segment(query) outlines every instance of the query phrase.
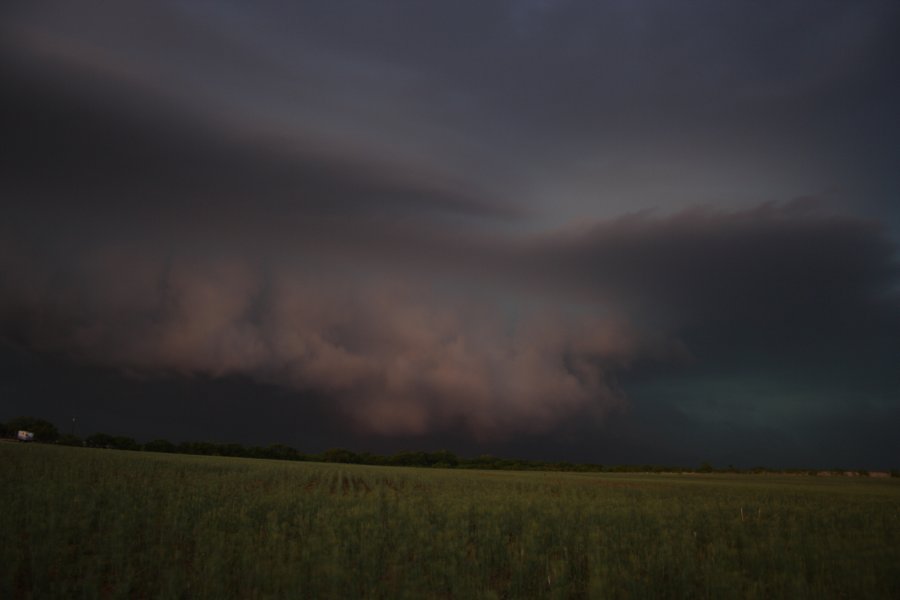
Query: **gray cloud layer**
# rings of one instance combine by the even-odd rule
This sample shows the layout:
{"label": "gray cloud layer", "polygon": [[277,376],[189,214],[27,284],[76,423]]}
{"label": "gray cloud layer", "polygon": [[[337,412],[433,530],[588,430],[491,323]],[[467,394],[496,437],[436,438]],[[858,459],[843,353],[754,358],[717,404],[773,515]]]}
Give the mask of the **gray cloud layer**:
{"label": "gray cloud layer", "polygon": [[[898,8],[892,2],[753,4],[693,3],[690,9],[650,1],[619,3],[305,3],[301,6],[128,2],[115,4],[19,3],[5,8],[0,40],[2,145],[0,149],[0,338],[17,352],[49,353],[81,368],[108,367],[147,382],[176,375],[290,390],[277,401],[326,405],[358,431],[387,436],[463,432],[480,440],[595,436],[595,424],[612,420],[634,435],[632,447],[660,432],[674,444],[673,423],[712,443],[754,408],[760,430],[786,448],[815,446],[791,437],[804,410],[832,428],[840,415],[859,426],[848,438],[863,444],[869,424],[897,411],[900,316],[896,243],[896,137]],[[767,203],[806,194],[817,199]]]}
{"label": "gray cloud layer", "polygon": [[[545,236],[482,240],[477,254],[484,265],[476,270],[453,262],[453,246],[440,249],[441,259],[404,268],[395,245],[348,249],[353,259],[334,263],[321,256],[304,265],[253,254],[202,256],[183,248],[99,243],[46,263],[7,247],[2,307],[6,333],[40,349],[64,352],[81,361],[147,372],[237,373],[330,397],[363,429],[384,433],[419,433],[456,425],[482,436],[546,429],[578,412],[601,415],[623,404],[625,396],[617,380],[636,363],[720,365],[723,356],[748,357],[772,366],[787,360],[795,367],[855,374],[870,360],[896,351],[900,320],[894,247],[868,222],[792,206],[769,205],[743,212],[691,211],[665,217],[638,215]],[[282,240],[281,248],[307,251],[308,243]],[[419,253],[412,237],[402,247],[411,258]],[[889,371],[880,373],[884,389],[894,383]]]}
{"label": "gray cloud layer", "polygon": [[36,73],[50,65],[69,71],[77,88],[92,78],[100,95],[116,103],[115,86],[129,86],[141,98],[140,113],[152,116],[161,100],[190,115],[189,130],[203,122],[259,150],[327,153],[400,171],[490,192],[493,197],[515,197],[518,205],[556,221],[585,215],[608,217],[637,206],[673,208],[700,201],[747,206],[761,201],[827,192],[838,203],[864,203],[882,219],[900,188],[895,174],[897,126],[890,117],[900,98],[894,67],[899,52],[900,8],[891,1],[750,3],[692,2],[689,8],[659,0],[633,2],[559,3],[484,2],[421,5],[415,2],[220,3],[213,7],[181,2],[121,2],[112,7],[95,3],[31,2],[10,6],[2,34],[8,56]]}

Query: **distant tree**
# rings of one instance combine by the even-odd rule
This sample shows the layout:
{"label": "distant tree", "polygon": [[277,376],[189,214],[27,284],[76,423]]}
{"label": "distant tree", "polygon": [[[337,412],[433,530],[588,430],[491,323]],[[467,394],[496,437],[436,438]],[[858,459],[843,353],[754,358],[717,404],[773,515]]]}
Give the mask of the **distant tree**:
{"label": "distant tree", "polygon": [[240,444],[235,443],[219,444],[219,452],[222,456],[241,457],[245,457],[249,456],[248,450]]}
{"label": "distant tree", "polygon": [[246,448],[246,456],[252,458],[267,458],[267,452],[265,448],[258,446],[253,446]]}
{"label": "distant tree", "polygon": [[115,449],[124,450],[130,450],[134,451],[142,448],[133,438],[125,436],[114,436],[112,439],[111,447]]}
{"label": "distant tree", "polygon": [[418,453],[409,451],[402,451],[391,455],[388,459],[388,464],[392,466],[425,466],[419,463],[424,461],[424,457]]}
{"label": "distant tree", "polygon": [[34,441],[45,442],[55,442],[59,437],[59,432],[55,425],[45,420],[33,417],[22,416],[10,420],[6,423],[6,427],[9,431],[10,435],[14,435],[19,430],[26,430],[34,433]]}
{"label": "distant tree", "polygon": [[97,432],[85,438],[85,445],[94,448],[113,448],[114,441],[114,437],[108,434]]}
{"label": "distant tree", "polygon": [[[299,457],[299,453],[295,448],[282,444],[272,444],[265,449],[266,458],[285,460],[297,460]],[[332,461],[335,462],[347,462],[345,461]]]}
{"label": "distant tree", "polygon": [[361,461],[360,456],[353,452],[342,448],[331,448],[322,453],[321,458],[323,462],[342,463],[360,463]]}
{"label": "distant tree", "polygon": [[376,455],[369,452],[359,454],[360,463],[368,465],[384,465],[388,464],[386,457],[380,455]]}
{"label": "distant tree", "polygon": [[178,452],[186,454],[201,455],[214,455],[218,454],[218,445],[208,442],[184,442],[178,445]]}
{"label": "distant tree", "polygon": [[66,434],[58,438],[56,443],[60,445],[71,446],[82,446],[83,442],[78,436]]}
{"label": "distant tree", "polygon": [[161,439],[156,439],[144,444],[143,450],[151,452],[157,452],[172,453],[176,451],[177,447],[172,443],[167,440]]}
{"label": "distant tree", "polygon": [[428,453],[426,458],[429,466],[440,466],[443,468],[457,467],[459,461],[458,457],[452,452],[444,450]]}
{"label": "distant tree", "polygon": [[475,458],[471,459],[467,462],[467,466],[478,469],[494,469],[498,468],[499,459],[489,454],[483,454]]}
{"label": "distant tree", "polygon": [[703,462],[697,470],[698,472],[703,473],[712,473],[714,470],[713,466],[708,462]]}

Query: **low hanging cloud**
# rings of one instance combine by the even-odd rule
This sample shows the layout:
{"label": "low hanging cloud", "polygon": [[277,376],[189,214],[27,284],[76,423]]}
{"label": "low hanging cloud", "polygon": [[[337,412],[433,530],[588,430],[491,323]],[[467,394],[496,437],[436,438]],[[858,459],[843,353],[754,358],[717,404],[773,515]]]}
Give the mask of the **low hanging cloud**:
{"label": "low hanging cloud", "polygon": [[314,391],[328,398],[360,429],[381,434],[418,434],[450,427],[466,429],[478,437],[505,435],[517,431],[543,431],[575,413],[586,413],[598,418],[624,404],[624,396],[616,382],[618,373],[647,351],[647,342],[626,322],[589,316],[575,319],[558,311],[520,311],[514,315],[500,305],[461,297],[449,301],[420,283],[386,275],[357,279],[328,273],[318,275],[260,268],[247,260],[199,259],[155,260],[139,251],[97,249],[70,265],[67,281],[50,281],[29,270],[28,296],[15,294],[26,290],[5,289],[2,311],[5,334],[39,350],[61,353],[78,362],[122,368],[144,377],[199,373],[214,375],[241,374],[302,391]]}
{"label": "low hanging cloud", "polygon": [[[341,261],[313,251],[321,239],[280,242],[306,259],[274,261],[268,253],[200,252],[154,244],[93,242],[67,254],[42,257],[9,243],[4,251],[0,333],[24,346],[62,354],[82,363],[115,367],[146,377],[198,373],[216,376],[238,374],[325,397],[359,429],[377,434],[421,434],[435,430],[463,428],[479,438],[546,431],[575,414],[601,418],[627,405],[627,395],[618,382],[636,364],[645,362],[683,365],[741,355],[749,346],[759,355],[799,361],[807,354],[824,365],[839,360],[825,350],[838,349],[852,361],[883,354],[898,332],[897,263],[885,234],[865,221],[794,203],[734,212],[691,210],[667,216],[638,214],[573,230],[528,237],[416,237],[413,227],[401,241],[379,243],[377,230],[367,246],[347,242]],[[477,258],[478,268],[462,266]]]}

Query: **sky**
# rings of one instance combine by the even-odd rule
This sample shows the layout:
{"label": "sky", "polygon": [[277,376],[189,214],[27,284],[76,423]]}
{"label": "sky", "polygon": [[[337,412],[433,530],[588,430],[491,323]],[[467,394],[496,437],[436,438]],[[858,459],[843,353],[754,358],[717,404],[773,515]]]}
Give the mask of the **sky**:
{"label": "sky", "polygon": [[900,4],[892,0],[689,1],[647,0],[580,2],[575,0],[234,2],[182,1],[31,1],[6,2],[0,13],[0,419],[33,414],[81,436],[100,431],[139,438],[291,445],[310,453],[337,446],[371,452],[448,449],[459,453],[587,462],[883,468],[900,467],[900,117]]}

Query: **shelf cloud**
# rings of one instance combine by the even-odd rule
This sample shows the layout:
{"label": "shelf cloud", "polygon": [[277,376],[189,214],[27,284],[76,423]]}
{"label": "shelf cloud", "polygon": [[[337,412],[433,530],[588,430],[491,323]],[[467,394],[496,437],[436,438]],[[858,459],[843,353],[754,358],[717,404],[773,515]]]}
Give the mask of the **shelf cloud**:
{"label": "shelf cloud", "polygon": [[[222,437],[255,410],[250,389],[269,399],[272,414],[301,414],[333,444],[454,444],[463,449],[631,460],[743,460],[768,438],[792,461],[847,455],[881,464],[900,450],[877,425],[898,415],[900,302],[897,124],[900,12],[893,2],[815,4],[800,0],[768,7],[697,2],[688,7],[661,2],[326,3],[202,4],[134,1],[111,5],[34,2],[5,6],[0,31],[2,142],[0,149],[0,374],[11,413],[44,406],[53,419],[72,410],[95,415],[99,428],[157,407],[216,406],[203,392],[244,408],[206,423],[208,437]],[[43,386],[54,380],[78,381],[77,402]],[[844,441],[829,450],[827,436]]]}

